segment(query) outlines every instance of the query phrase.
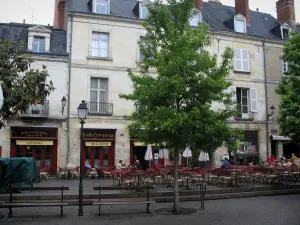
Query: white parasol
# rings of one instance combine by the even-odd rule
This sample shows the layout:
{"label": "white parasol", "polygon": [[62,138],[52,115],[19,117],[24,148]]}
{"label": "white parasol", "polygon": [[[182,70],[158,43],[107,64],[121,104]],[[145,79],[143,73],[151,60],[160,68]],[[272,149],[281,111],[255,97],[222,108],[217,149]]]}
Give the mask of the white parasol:
{"label": "white parasol", "polygon": [[205,152],[201,151],[199,156],[198,161],[202,162],[205,161]]}
{"label": "white parasol", "polygon": [[189,164],[188,161],[189,158],[192,157],[192,152],[188,146],[183,153],[182,156],[186,158],[187,158],[187,168]]}
{"label": "white parasol", "polygon": [[149,144],[147,147],[147,148],[144,159],[147,161],[149,161],[149,167],[151,167],[151,162],[153,159],[152,150],[152,146]]}
{"label": "white parasol", "polygon": [[0,80],[0,111],[3,105],[4,98],[3,91],[1,84],[2,83]]}

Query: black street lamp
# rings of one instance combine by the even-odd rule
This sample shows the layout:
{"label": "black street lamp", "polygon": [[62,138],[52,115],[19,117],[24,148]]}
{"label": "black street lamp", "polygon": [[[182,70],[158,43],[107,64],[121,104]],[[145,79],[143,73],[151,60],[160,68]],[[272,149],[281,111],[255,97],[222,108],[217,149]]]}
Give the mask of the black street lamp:
{"label": "black street lamp", "polygon": [[80,165],[79,184],[79,207],[78,216],[83,216],[83,177],[83,163],[82,159],[83,141],[83,125],[84,125],[88,110],[87,105],[88,104],[84,101],[82,101],[78,107],[78,117],[80,120],[81,127],[80,146]]}
{"label": "black street lamp", "polygon": [[66,105],[67,100],[64,95],[62,99],[61,98],[62,108],[62,116],[64,113],[64,109]]}
{"label": "black street lamp", "polygon": [[273,115],[275,111],[275,107],[272,105],[270,108],[270,110],[271,114],[270,112],[269,117]]}

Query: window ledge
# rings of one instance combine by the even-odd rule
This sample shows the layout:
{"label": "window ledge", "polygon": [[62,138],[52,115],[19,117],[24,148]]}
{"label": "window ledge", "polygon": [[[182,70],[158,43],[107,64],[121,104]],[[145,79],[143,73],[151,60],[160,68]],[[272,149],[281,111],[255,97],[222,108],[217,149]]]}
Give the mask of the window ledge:
{"label": "window ledge", "polygon": [[113,61],[113,59],[112,58],[104,57],[89,56],[88,55],[87,59],[98,60]]}
{"label": "window ledge", "polygon": [[234,73],[238,73],[247,74],[251,74],[251,71],[241,71],[233,70]]}
{"label": "window ledge", "polygon": [[235,117],[235,120],[238,121],[254,121],[254,118],[245,118]]}

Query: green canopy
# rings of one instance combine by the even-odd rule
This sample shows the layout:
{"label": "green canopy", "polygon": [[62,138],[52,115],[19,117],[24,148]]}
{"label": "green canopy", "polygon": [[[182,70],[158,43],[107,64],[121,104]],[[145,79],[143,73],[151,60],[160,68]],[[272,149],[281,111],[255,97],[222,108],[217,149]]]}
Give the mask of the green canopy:
{"label": "green canopy", "polygon": [[0,193],[6,192],[8,191],[4,189],[4,186],[8,185],[15,186],[33,186],[33,184],[37,178],[38,176],[38,171],[35,160],[32,158],[25,158],[21,157],[23,158],[0,158]]}

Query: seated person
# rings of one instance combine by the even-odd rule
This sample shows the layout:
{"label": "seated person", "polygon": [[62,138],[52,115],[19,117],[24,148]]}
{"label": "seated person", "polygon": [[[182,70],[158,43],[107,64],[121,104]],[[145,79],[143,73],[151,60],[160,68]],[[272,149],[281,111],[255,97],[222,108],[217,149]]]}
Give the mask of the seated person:
{"label": "seated person", "polygon": [[90,161],[88,160],[86,160],[85,165],[86,168],[91,169]]}
{"label": "seated person", "polygon": [[268,162],[271,164],[273,164],[276,160],[276,159],[274,155],[272,155],[272,156],[268,158]]}
{"label": "seated person", "polygon": [[227,169],[231,167],[231,165],[228,158],[224,158],[226,159],[222,162],[221,167],[222,168],[223,168]]}
{"label": "seated person", "polygon": [[292,153],[291,162],[294,163],[294,161],[298,160],[297,159],[297,155],[296,157],[294,153]]}
{"label": "seated person", "polygon": [[126,168],[126,164],[122,162],[124,161],[120,160],[119,161],[118,169],[125,169]]}
{"label": "seated person", "polygon": [[140,162],[138,161],[140,160],[136,160],[135,163],[135,169],[138,170],[142,170],[143,168]]}

